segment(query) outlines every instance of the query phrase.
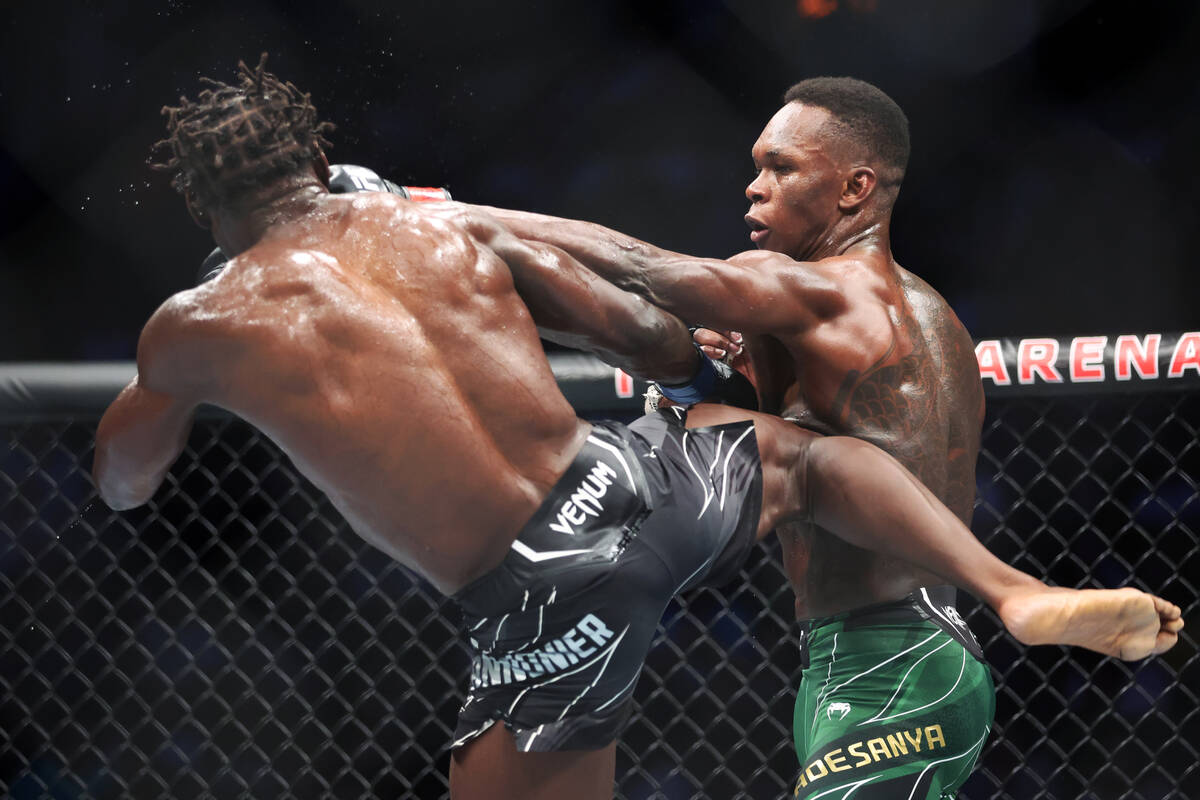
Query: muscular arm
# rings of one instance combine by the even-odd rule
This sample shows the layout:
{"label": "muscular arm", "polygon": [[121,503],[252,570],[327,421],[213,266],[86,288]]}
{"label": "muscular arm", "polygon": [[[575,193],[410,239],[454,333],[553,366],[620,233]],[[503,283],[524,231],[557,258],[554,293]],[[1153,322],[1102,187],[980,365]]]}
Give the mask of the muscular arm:
{"label": "muscular arm", "polygon": [[544,339],[589,352],[635,376],[670,384],[685,383],[695,374],[699,359],[686,326],[676,317],[661,310],[639,296],[623,290],[596,275],[559,247],[535,241],[523,241],[485,214],[460,208],[446,211],[478,241],[496,253],[510,268],[516,289],[530,311]]}
{"label": "muscular arm", "polygon": [[171,392],[170,354],[163,352],[172,332],[174,311],[169,300],[148,322],[139,340],[138,355],[138,374],[109,407],[102,418],[97,432],[93,476],[101,496],[108,505],[117,510],[133,508],[148,501],[162,482],[167,472],[184,448],[191,429],[196,401]]}
{"label": "muscular arm", "polygon": [[556,245],[607,280],[688,321],[750,333],[782,333],[805,329],[844,310],[845,300],[839,287],[823,276],[784,255],[765,251],[749,251],[725,260],[701,258],[667,251],[596,224],[517,211],[487,208],[519,238]]}

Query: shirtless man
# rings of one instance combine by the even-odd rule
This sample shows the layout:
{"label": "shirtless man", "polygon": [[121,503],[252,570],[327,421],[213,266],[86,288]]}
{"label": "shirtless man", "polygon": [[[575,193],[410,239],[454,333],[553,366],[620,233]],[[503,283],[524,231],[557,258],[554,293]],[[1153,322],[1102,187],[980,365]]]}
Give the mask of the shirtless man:
{"label": "shirtless man", "polygon": [[[590,269],[680,317],[724,331],[696,333],[710,355],[730,355],[757,387],[760,410],[785,416],[807,429],[868,440],[896,457],[966,524],[972,513],[984,399],[971,339],[948,305],[930,286],[895,262],[889,246],[889,220],[909,156],[908,121],[893,101],[872,85],[848,78],[817,78],[793,86],[751,150],[757,175],[748,188],[750,238],[759,249],[716,261],[668,252],[597,225],[493,209],[510,230],[525,239],[559,245]],[[797,616],[803,621],[808,659],[794,713],[795,745],[802,765],[797,796],[843,796],[834,789],[853,789],[855,798],[950,797],[969,774],[994,718],[994,690],[979,647],[954,608],[954,592],[925,569],[884,552],[866,552],[817,525],[785,525],[779,532],[787,574],[795,591]],[[1172,645],[1182,622],[1172,610],[1165,618],[1158,652]],[[1113,603],[1143,603],[1136,591],[1109,595]],[[1043,642],[1009,628],[1026,644]]]}
{"label": "shirtless man", "polygon": [[336,197],[328,192],[324,131],[307,96],[263,71],[241,66],[238,86],[217,84],[169,112],[170,168],[193,216],[233,258],[215,279],[171,298],[149,319],[138,344],[138,375],[107,410],[97,433],[94,473],[102,497],[116,509],[146,503],[184,447],[197,404],[210,402],[240,415],[268,434],[330,499],[359,535],[417,572],[462,606],[475,661],[454,744],[450,787],[455,798],[610,798],[616,738],[628,714],[634,685],[661,611],[675,592],[731,572],[757,538],[788,520],[808,519],[861,544],[882,546],[984,594],[1031,636],[1068,639],[1098,628],[1115,652],[1147,653],[1159,647],[1169,605],[1153,599],[1112,638],[1110,611],[1090,615],[1083,629],[1067,629],[1079,616],[1059,592],[1027,592],[919,482],[879,449],[855,439],[819,436],[772,417],[712,405],[651,416],[634,428],[579,420],[558,390],[537,333],[591,350],[638,374],[678,383],[696,370],[697,357],[679,320],[593,276],[555,247],[522,243],[493,220],[451,205],[431,210],[380,192]]}

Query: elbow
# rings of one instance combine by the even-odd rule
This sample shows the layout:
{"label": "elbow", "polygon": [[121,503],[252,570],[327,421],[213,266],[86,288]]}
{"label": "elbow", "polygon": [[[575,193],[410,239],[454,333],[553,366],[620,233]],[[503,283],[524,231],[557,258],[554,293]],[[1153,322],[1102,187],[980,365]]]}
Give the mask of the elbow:
{"label": "elbow", "polygon": [[116,511],[126,511],[140,506],[149,501],[154,493],[138,489],[132,485],[97,476],[96,481],[97,489],[101,499],[112,509]]}
{"label": "elbow", "polygon": [[148,502],[153,496],[156,487],[131,481],[114,480],[110,475],[97,475],[96,484],[101,499],[112,509],[116,511],[126,511],[140,506]]}
{"label": "elbow", "polygon": [[100,488],[101,499],[114,511],[127,511],[138,507],[146,503],[152,497],[152,493],[148,494],[130,491],[123,487]]}
{"label": "elbow", "polygon": [[130,473],[117,468],[109,449],[102,442],[98,442],[92,471],[93,480],[101,499],[113,510],[124,511],[135,508],[149,501],[157,487],[138,480]]}

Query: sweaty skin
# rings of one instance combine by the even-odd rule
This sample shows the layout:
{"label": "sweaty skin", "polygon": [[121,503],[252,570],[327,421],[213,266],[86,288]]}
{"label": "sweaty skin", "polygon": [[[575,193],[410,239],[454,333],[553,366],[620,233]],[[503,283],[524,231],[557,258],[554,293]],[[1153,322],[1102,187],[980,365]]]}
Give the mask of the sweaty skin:
{"label": "sweaty skin", "polygon": [[142,503],[158,482],[122,480],[146,462],[145,453],[121,451],[122,426],[145,425],[145,418],[118,413],[128,404],[157,404],[179,418],[172,440],[180,447],[195,404],[208,401],[239,414],[272,438],[331,500],[357,533],[449,594],[499,563],[523,522],[531,516],[584,441],[590,426],[579,419],[556,386],[529,311],[514,289],[514,279],[504,261],[457,226],[388,195],[335,196],[322,193],[306,200],[306,212],[295,223],[274,226],[254,247],[234,259],[217,279],[171,297],[149,320],[138,346],[138,377],[101,423],[96,469],[101,490],[115,508]]}
{"label": "sweaty skin", "polygon": [[[868,155],[827,135],[828,110],[789,102],[770,120],[751,151],[758,174],[749,187],[751,240],[758,248],[721,261],[669,252],[595,224],[490,208],[517,236],[562,247],[593,271],[682,318],[715,329],[744,333],[744,347],[712,332],[704,342],[739,353],[733,363],[757,385],[761,410],[791,418],[807,429],[868,440],[896,458],[965,523],[969,523],[974,501],[974,474],[984,410],[982,387],[971,339],[946,302],[929,285],[894,261],[889,246],[890,213],[901,175],[885,167],[871,167]],[[1026,615],[981,584],[942,571],[938,577],[876,542],[870,551],[835,536],[815,523],[782,525],[778,532],[799,618],[830,615],[873,603],[899,599],[918,587],[947,580],[968,589],[994,607],[1014,635],[1027,644],[1051,642],[1054,636],[1022,629]],[[1094,612],[1097,631],[1133,596],[1083,592],[1056,601]],[[1176,606],[1142,593],[1137,601],[1145,612],[1158,608],[1166,643],[1182,625]],[[1031,593],[1046,590],[1042,582],[1023,576]],[[1111,652],[1083,637],[1071,643]]]}
{"label": "sweaty skin", "polygon": [[[968,525],[974,501],[974,472],[985,405],[971,339],[945,301],[932,288],[891,259],[885,220],[863,225],[863,206],[880,190],[878,175],[869,175],[867,191],[839,180],[852,162],[817,133],[830,115],[825,109],[786,104],[767,125],[752,151],[759,174],[747,189],[753,240],[761,250],[746,252],[725,261],[698,259],[664,251],[597,226],[546,225],[528,216],[497,212],[516,234],[562,246],[595,271],[689,321],[744,334],[741,366],[757,387],[762,411],[787,417],[812,430],[853,436],[872,442],[899,460]],[[900,597],[940,579],[905,562],[855,547],[811,525],[793,525],[778,531],[799,617],[823,616]]]}
{"label": "sweaty skin", "polygon": [[[695,352],[681,321],[598,278],[553,246],[524,244],[495,221],[456,206],[424,208],[387,194],[330,196],[315,172],[267,192],[260,206],[240,212],[192,210],[211,225],[221,249],[236,255],[216,279],[170,298],[148,321],[138,345],[138,376],[109,407],[98,429],[94,473],[102,497],[117,510],[148,501],[185,445],[196,405],[209,402],[239,414],[272,438],[329,498],[360,536],[451,594],[501,563],[515,537],[563,473],[590,430],[563,398],[541,350],[539,332],[591,350],[638,374],[678,383],[695,371]],[[931,539],[935,569],[956,573],[975,553],[945,546],[964,539],[984,552],[955,517],[885,453],[856,439],[818,436],[774,417],[722,406],[697,406],[689,416],[689,426],[708,426],[753,418],[759,433],[763,494],[758,536],[791,519],[812,519],[852,541],[874,541],[884,529],[900,531],[902,542]],[[596,751],[518,754],[504,725],[497,725],[453,755],[450,781],[455,798],[515,797],[588,799],[610,797],[615,743]],[[1152,625],[1132,616],[1118,646],[1155,647]],[[1031,609],[1031,618],[1072,624],[1058,609]]]}

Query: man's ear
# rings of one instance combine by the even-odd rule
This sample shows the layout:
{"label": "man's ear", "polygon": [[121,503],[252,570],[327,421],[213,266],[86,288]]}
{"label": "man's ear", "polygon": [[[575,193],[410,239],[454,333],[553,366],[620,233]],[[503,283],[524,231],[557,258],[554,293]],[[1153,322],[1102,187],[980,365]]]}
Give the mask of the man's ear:
{"label": "man's ear", "polygon": [[853,168],[848,178],[845,182],[839,201],[839,209],[850,213],[860,207],[873,192],[877,184],[877,177],[875,172],[872,168],[865,166],[858,166]]}
{"label": "man's ear", "polygon": [[313,168],[318,178],[327,189],[330,188],[330,184],[331,172],[329,163],[326,156],[323,151],[319,150],[313,161]]}
{"label": "man's ear", "polygon": [[208,230],[212,227],[211,219],[208,214],[199,203],[194,194],[189,189],[184,196],[186,206],[192,218],[197,225],[202,228]]}

